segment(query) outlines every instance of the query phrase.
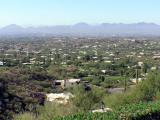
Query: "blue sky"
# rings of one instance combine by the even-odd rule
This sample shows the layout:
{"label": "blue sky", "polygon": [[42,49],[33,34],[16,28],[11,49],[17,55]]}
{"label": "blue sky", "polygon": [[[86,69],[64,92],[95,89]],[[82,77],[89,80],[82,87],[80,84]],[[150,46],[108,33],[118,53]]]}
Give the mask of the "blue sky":
{"label": "blue sky", "polygon": [[63,25],[74,24],[80,22],[85,22],[93,24],[108,22],[111,23],[120,23],[120,22],[124,23],[147,22],[153,22],[159,24],[160,24],[160,0],[0,0],[0,26],[4,26],[5,25],[14,23],[15,24],[24,25],[26,26],[33,25],[37,26],[42,25]]}

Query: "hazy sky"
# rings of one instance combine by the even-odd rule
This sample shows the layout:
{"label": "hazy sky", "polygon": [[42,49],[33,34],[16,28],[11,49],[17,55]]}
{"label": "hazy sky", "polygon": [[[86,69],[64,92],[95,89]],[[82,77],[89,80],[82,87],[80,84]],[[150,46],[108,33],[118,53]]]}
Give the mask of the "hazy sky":
{"label": "hazy sky", "polygon": [[126,23],[140,22],[144,21],[145,22],[154,22],[160,24],[160,0],[0,0],[0,26],[4,26],[5,25],[15,23],[13,24],[26,25],[45,25],[74,24],[80,22],[85,22],[93,24],[101,23],[106,22],[112,23],[116,22],[117,23],[121,22]]}

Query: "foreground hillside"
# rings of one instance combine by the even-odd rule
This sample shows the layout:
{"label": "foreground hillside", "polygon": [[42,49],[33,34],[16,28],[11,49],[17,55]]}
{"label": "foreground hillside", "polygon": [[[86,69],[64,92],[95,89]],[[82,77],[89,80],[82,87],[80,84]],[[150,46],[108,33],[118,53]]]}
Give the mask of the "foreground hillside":
{"label": "foreground hillside", "polygon": [[[73,115],[62,117],[50,118],[50,117],[46,115],[47,116],[40,116],[42,117],[37,120],[41,119],[50,120],[159,120],[160,118],[160,101],[156,101],[154,102],[145,103],[131,104],[119,107],[111,112],[103,113],[90,113],[92,112],[86,113],[81,113]],[[34,117],[28,114],[24,114],[24,115],[19,116],[15,119],[18,120],[24,120],[31,119],[29,120],[35,119]],[[53,112],[52,114],[54,114]]]}
{"label": "foreground hillside", "polygon": [[151,72],[148,76],[146,80],[140,83],[134,88],[123,93],[117,94],[105,95],[103,99],[105,103],[105,106],[112,108],[112,112],[104,113],[97,114],[91,113],[90,114],[91,110],[97,109],[99,104],[98,104],[101,99],[103,95],[101,90],[93,88],[91,91],[85,92],[82,86],[77,86],[73,89],[75,97],[73,97],[68,105],[61,105],[49,102],[46,102],[44,106],[39,107],[38,106],[36,111],[25,112],[15,117],[15,120],[118,120],[159,120],[160,118],[160,86],[160,80],[159,82],[160,75],[159,73]]}

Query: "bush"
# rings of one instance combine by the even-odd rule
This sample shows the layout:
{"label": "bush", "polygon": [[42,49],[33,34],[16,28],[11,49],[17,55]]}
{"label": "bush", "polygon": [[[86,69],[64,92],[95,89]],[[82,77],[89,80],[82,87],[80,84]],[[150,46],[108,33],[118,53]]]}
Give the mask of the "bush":
{"label": "bush", "polygon": [[50,103],[47,103],[44,107],[40,107],[38,110],[39,116],[38,115],[38,120],[51,120],[49,119],[54,118],[58,116],[63,116],[71,114],[75,114],[77,112],[77,108],[71,104],[68,104],[64,106],[65,105],[61,105],[54,103],[48,102]]}
{"label": "bush", "polygon": [[26,113],[22,114],[15,116],[14,120],[35,120],[36,118],[34,114],[30,113]]}
{"label": "bush", "polygon": [[14,117],[14,120],[50,120],[55,118],[59,116],[60,117],[77,113],[77,108],[71,104],[68,104],[64,106],[64,105],[57,104],[55,103],[47,102],[44,107],[40,106],[36,109],[36,113],[35,114],[31,113],[28,113],[20,114]]}
{"label": "bush", "polygon": [[86,92],[84,86],[79,85],[79,86],[74,87],[72,91],[74,92],[72,93],[76,96],[72,98],[72,102],[79,110],[80,111],[87,111],[92,109],[96,107],[102,100],[105,93],[104,90],[94,86],[92,86],[91,90],[87,91]]}
{"label": "bush", "polygon": [[53,120],[117,120],[118,118],[118,116],[114,113],[110,112],[108,113],[104,113],[106,114],[100,113],[93,113],[95,114],[91,113],[84,113],[68,116],[60,118],[62,117],[60,117],[54,118],[56,119],[50,119]]}

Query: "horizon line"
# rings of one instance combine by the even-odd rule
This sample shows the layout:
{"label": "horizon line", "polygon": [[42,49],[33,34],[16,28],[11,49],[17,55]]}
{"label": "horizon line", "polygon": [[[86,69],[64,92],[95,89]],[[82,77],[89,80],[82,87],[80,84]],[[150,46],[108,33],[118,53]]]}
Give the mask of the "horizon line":
{"label": "horizon line", "polygon": [[107,22],[95,23],[81,22],[74,23],[70,24],[52,24],[46,25],[48,24],[34,25],[30,24],[26,25],[28,24],[24,25],[16,23],[13,23],[4,25],[0,25],[0,28],[7,27],[5,26],[15,25],[20,26],[25,28],[32,27],[44,27],[59,26],[72,26],[80,24],[84,24],[94,26],[96,26],[104,24],[125,24],[129,25],[134,24],[151,24],[160,25],[160,23],[152,22],[146,22],[143,21],[139,22],[129,22],[131,23],[125,22]]}

